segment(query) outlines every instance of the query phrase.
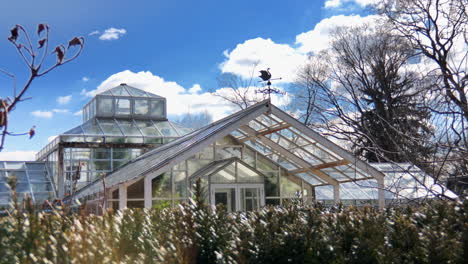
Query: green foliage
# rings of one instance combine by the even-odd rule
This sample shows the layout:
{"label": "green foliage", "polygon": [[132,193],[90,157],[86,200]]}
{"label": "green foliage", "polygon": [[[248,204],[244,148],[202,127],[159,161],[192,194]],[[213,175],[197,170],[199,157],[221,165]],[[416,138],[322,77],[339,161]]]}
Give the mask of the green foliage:
{"label": "green foliage", "polygon": [[35,212],[28,198],[20,205],[12,207],[6,217],[0,218],[0,263],[321,263],[463,263],[466,258],[464,250],[468,245],[468,202],[454,202],[434,201],[420,207],[390,208],[382,211],[372,208],[340,207],[326,208],[318,204],[310,206],[295,202],[282,207],[266,207],[258,211],[250,212],[228,213],[222,208],[213,209],[204,203],[201,187],[198,182],[194,199],[170,209],[128,209],[116,212],[109,211],[101,216],[84,216],[72,215],[60,210],[49,213]]}

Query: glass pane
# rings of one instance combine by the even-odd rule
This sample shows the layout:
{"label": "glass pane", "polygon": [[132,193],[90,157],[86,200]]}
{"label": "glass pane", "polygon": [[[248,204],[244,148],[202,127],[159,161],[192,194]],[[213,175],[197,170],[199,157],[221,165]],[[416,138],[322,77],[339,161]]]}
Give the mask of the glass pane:
{"label": "glass pane", "polygon": [[157,177],[152,180],[152,183],[153,197],[159,198],[157,197],[171,197],[171,177],[170,173],[163,173]]}
{"label": "glass pane", "polygon": [[89,105],[89,116],[90,118],[94,116],[95,114],[95,98],[94,101],[93,99]]}
{"label": "glass pane", "polygon": [[102,129],[106,135],[112,135],[121,136],[123,135],[115,121],[112,119],[99,119],[98,121]]}
{"label": "glass pane", "polygon": [[9,171],[8,174],[9,177],[16,177],[17,181],[20,182],[26,182],[28,181],[27,176],[25,172],[26,171]]}
{"label": "glass pane", "polygon": [[30,192],[30,188],[28,183],[23,183],[19,182],[21,183],[17,183],[16,190],[16,192]]}
{"label": "glass pane", "polygon": [[91,120],[86,123],[82,125],[82,127],[84,130],[85,134],[92,135],[101,135],[103,134],[101,130],[96,122],[95,118],[94,120]]}
{"label": "glass pane", "polygon": [[96,171],[107,171],[111,170],[110,161],[94,161],[90,163],[90,169]]}
{"label": "glass pane", "polygon": [[50,183],[46,183],[48,184],[32,184],[33,193],[36,192],[49,192],[53,191],[51,186]]}
{"label": "glass pane", "polygon": [[137,125],[140,129],[142,132],[144,136],[148,136],[161,137],[161,133],[157,130],[151,121],[145,121],[137,120],[139,121],[135,121]]}
{"label": "glass pane", "polygon": [[130,95],[124,87],[117,87],[112,89],[112,93],[113,95],[122,96],[130,96]]}
{"label": "glass pane", "polygon": [[7,181],[6,174],[4,171],[0,171],[0,182],[6,182]]}
{"label": "glass pane", "polygon": [[45,170],[45,164],[41,163],[26,163],[26,166],[28,170]]}
{"label": "glass pane", "polygon": [[170,126],[169,122],[165,121],[163,122],[156,122],[155,124],[161,133],[165,136],[170,137],[177,137],[179,136],[175,130]]}
{"label": "glass pane", "polygon": [[241,147],[223,147],[217,146],[216,149],[216,159],[224,159],[228,158],[235,157],[241,158]]}
{"label": "glass pane", "polygon": [[131,104],[129,99],[116,99],[116,115],[130,115],[131,113]]}
{"label": "glass pane", "polygon": [[180,171],[178,172],[173,172],[174,182],[174,190],[175,188],[174,198],[176,198],[187,197],[186,192],[187,194],[186,175],[185,171]]}
{"label": "glass pane", "polygon": [[241,188],[240,190],[241,206],[240,210],[245,211],[250,211],[255,210],[259,208],[259,189],[257,188]]}
{"label": "glass pane", "polygon": [[110,159],[110,149],[101,148],[99,149],[95,149],[93,150],[94,154],[94,159]]}
{"label": "glass pane", "polygon": [[125,159],[129,160],[131,158],[131,154],[129,150],[130,149],[113,149],[113,159]]}
{"label": "glass pane", "polygon": [[156,117],[164,117],[164,101],[162,100],[151,100],[150,103],[151,116]]}
{"label": "glass pane", "polygon": [[281,179],[281,192],[282,196],[287,197],[295,197],[299,192],[300,194],[301,189],[300,185],[293,182],[288,179],[284,176],[282,176]]}
{"label": "glass pane", "polygon": [[134,109],[134,113],[137,115],[148,115],[149,111],[149,109],[148,100],[144,99],[135,99],[134,102],[135,104]]}
{"label": "glass pane", "polygon": [[5,206],[9,203],[10,199],[10,194],[8,193],[0,193],[0,209],[1,207],[1,206]]}
{"label": "glass pane", "polygon": [[24,163],[22,162],[6,162],[6,168],[9,169],[24,169]]}
{"label": "glass pane", "polygon": [[235,173],[235,169],[234,164],[231,164],[229,165],[220,171],[211,176],[211,182],[214,183],[226,183],[235,182],[236,180]]}
{"label": "glass pane", "polygon": [[235,200],[236,202],[235,195],[235,189],[233,188],[225,188],[227,189],[216,188],[215,191],[214,200],[214,204],[217,206],[221,206],[229,212],[231,212],[236,211]]}
{"label": "glass pane", "polygon": [[0,182],[0,192],[10,192],[10,188],[8,187],[7,183]]}
{"label": "glass pane", "polygon": [[119,120],[119,124],[124,133],[125,136],[142,136],[139,130],[136,126],[132,121]]}
{"label": "glass pane", "polygon": [[69,130],[63,134],[79,135],[84,134],[83,130],[81,126],[79,126],[74,128],[70,130]]}
{"label": "glass pane", "polygon": [[238,182],[255,182],[262,183],[264,182],[264,178],[260,175],[254,171],[240,163],[237,163],[238,169],[237,167],[238,177]]}
{"label": "glass pane", "polygon": [[48,180],[44,171],[28,171],[28,174],[31,182],[41,182],[48,181]]}
{"label": "glass pane", "polygon": [[188,160],[187,162],[188,166],[188,170],[189,176],[191,175],[200,169],[204,167],[210,163],[212,162],[208,160]]}
{"label": "glass pane", "polygon": [[268,196],[279,196],[278,177],[278,172],[263,172],[264,175],[265,173],[265,195]]}
{"label": "glass pane", "polygon": [[98,98],[98,105],[97,110],[99,115],[109,116],[113,115],[113,99],[111,98]]}
{"label": "glass pane", "polygon": [[129,92],[131,96],[146,97],[146,93],[145,92],[138,89],[135,89],[130,87],[126,87],[128,92]]}

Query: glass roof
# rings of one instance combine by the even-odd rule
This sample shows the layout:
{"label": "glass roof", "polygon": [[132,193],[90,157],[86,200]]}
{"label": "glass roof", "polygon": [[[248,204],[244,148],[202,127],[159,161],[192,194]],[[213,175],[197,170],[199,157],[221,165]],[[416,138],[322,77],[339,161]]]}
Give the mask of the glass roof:
{"label": "glass roof", "polygon": [[164,121],[142,120],[132,119],[96,118],[88,121],[83,124],[69,130],[62,134],[61,136],[73,135],[84,136],[98,136],[121,137],[154,137],[158,138],[165,137],[180,137],[192,131],[190,129],[182,128],[181,126],[169,121]]}
{"label": "glass roof", "polygon": [[98,94],[101,95],[122,96],[129,97],[144,97],[159,98],[163,98],[159,96],[152,93],[141,90],[123,83],[118,86],[110,89],[100,93]]}
{"label": "glass roof", "polygon": [[0,208],[8,207],[11,200],[11,195],[10,188],[7,183],[9,177],[16,177],[17,181],[17,185],[16,190],[18,194],[18,197],[21,201],[26,194],[32,197],[34,203],[39,204],[46,200],[50,200],[55,198],[55,193],[53,183],[44,162],[22,162],[6,161],[4,162],[0,162]]}
{"label": "glass roof", "polygon": [[[378,179],[383,179],[384,174],[364,162],[359,160],[350,153],[301,123],[281,110],[272,105],[266,100],[190,133],[184,136],[144,154],[113,173],[109,174],[106,182],[110,185],[143,176],[149,173],[157,173],[163,171],[173,159],[179,160],[186,156],[195,154],[197,148],[209,144],[221,135],[225,136],[229,134],[235,138],[236,144],[243,145],[256,151],[277,164],[289,174],[294,176],[313,186],[336,185],[359,180]],[[93,189],[97,190],[101,187],[97,184],[88,190],[84,187],[83,193],[93,192]],[[157,126],[163,135],[167,135],[161,130],[162,124]]]}
{"label": "glass roof", "polygon": [[[443,193],[446,197],[457,198],[457,195],[443,186],[435,182],[433,178],[426,174],[420,169],[412,164],[404,163],[372,163],[371,165],[385,174],[385,199],[406,199],[433,198]],[[344,183],[340,185],[340,195],[341,199],[357,200],[368,199],[376,200],[378,196],[377,182],[374,180],[364,180],[364,181]],[[333,189],[329,186],[316,187],[316,197],[320,200],[333,200]]]}

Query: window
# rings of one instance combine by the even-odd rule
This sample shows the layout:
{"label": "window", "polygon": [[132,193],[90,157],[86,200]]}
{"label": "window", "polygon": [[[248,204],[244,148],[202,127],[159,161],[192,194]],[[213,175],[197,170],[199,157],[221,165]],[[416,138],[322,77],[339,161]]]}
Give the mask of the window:
{"label": "window", "polygon": [[113,99],[109,98],[99,98],[98,101],[98,114],[101,115],[108,116],[113,115]]}
{"label": "window", "polygon": [[148,100],[142,99],[135,99],[135,103],[134,112],[136,115],[148,115],[149,109]]}
{"label": "window", "polygon": [[164,101],[162,100],[152,100],[151,103],[151,116],[156,117],[164,117]]}
{"label": "window", "polygon": [[116,99],[116,115],[130,115],[131,113],[131,107],[130,100],[128,99]]}

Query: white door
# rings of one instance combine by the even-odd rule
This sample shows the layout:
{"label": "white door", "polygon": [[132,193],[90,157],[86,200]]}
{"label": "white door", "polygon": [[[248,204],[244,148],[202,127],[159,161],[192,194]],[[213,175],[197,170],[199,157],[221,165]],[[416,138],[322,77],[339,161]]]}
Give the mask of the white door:
{"label": "white door", "polygon": [[215,206],[221,203],[229,212],[238,211],[248,211],[255,210],[259,208],[265,204],[264,191],[264,184],[211,184],[211,193],[210,197],[211,201],[211,205]]}

